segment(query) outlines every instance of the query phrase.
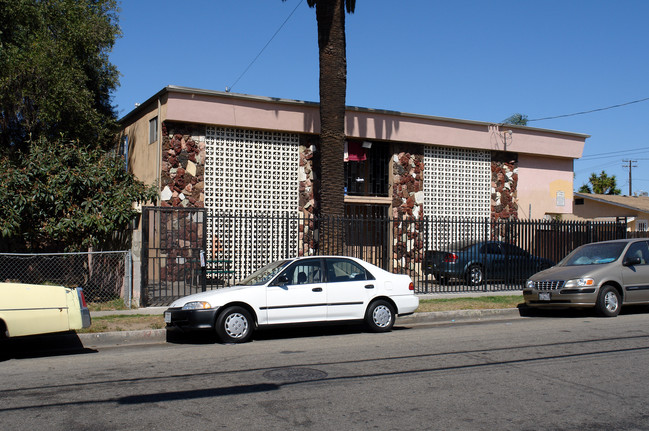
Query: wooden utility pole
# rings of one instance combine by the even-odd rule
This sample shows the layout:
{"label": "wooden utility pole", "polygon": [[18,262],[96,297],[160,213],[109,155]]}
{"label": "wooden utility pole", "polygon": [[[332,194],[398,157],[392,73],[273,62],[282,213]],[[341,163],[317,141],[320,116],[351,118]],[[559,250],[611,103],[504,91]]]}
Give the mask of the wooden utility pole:
{"label": "wooden utility pole", "polygon": [[628,179],[629,187],[629,191],[628,196],[632,196],[632,169],[633,167],[637,167],[638,166],[633,164],[638,162],[636,161],[638,160],[623,160],[624,163],[628,163],[628,165],[623,165],[623,167],[627,168],[628,166],[629,172],[629,181]]}

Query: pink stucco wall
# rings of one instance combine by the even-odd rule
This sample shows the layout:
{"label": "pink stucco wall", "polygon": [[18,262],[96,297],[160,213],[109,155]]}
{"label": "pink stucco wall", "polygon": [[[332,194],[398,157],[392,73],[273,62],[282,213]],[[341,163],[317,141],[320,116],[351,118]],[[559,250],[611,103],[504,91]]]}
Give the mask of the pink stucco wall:
{"label": "pink stucco wall", "polygon": [[[518,160],[518,210],[520,219],[540,219],[547,214],[572,214],[573,192],[573,160],[520,154]],[[557,204],[558,199],[563,193],[563,206]]]}
{"label": "pink stucco wall", "polygon": [[[547,214],[568,214],[572,212],[573,189],[573,159],[581,157],[587,136],[582,134],[478,122],[370,109],[349,107],[346,113],[346,136],[364,139],[510,152],[518,154],[518,178],[517,191],[518,217],[537,219]],[[139,155],[133,166],[134,171],[156,171],[151,165],[146,169],[135,169],[138,163],[150,163],[157,158],[151,152],[154,147],[145,143],[145,133],[149,117],[159,112],[162,121],[167,121],[291,132],[303,134],[317,134],[319,130],[319,105],[315,103],[174,87],[168,87],[126,117],[141,126],[141,134],[134,135],[131,144],[148,153]],[[563,196],[563,206],[557,204],[557,196]],[[160,112],[156,109],[158,98],[161,102]],[[148,182],[149,176],[139,176]],[[151,105],[147,113],[147,105]]]}
{"label": "pink stucco wall", "polygon": [[[536,154],[573,159],[581,157],[586,135],[510,126],[500,126],[482,122],[466,121],[370,109],[348,108],[346,115],[346,135],[362,139],[385,140],[478,149],[516,152],[520,154]],[[319,109],[317,104],[312,103],[212,92],[208,94],[199,91],[195,93],[170,91],[167,106],[167,115],[165,120],[282,131],[300,133],[319,133]]]}

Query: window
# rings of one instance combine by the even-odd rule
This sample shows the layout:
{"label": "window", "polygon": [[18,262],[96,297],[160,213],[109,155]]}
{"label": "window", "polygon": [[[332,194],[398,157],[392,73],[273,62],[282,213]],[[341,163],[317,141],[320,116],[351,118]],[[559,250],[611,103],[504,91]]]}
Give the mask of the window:
{"label": "window", "polygon": [[314,260],[301,261],[288,268],[282,275],[286,277],[289,285],[296,285],[316,283],[321,282],[321,268],[319,259],[312,259]]}
{"label": "window", "polygon": [[128,136],[123,136],[121,144],[119,148],[119,155],[124,157],[125,161],[125,170],[128,171]]}
{"label": "window", "polygon": [[151,144],[157,141],[158,139],[158,117],[155,117],[149,121],[149,144]]}
{"label": "window", "polygon": [[504,252],[506,255],[513,256],[527,256],[528,254],[526,251],[518,247],[511,244],[505,243],[503,243],[502,246],[504,248]]}
{"label": "window", "polygon": [[648,225],[647,220],[642,220],[638,219],[637,221],[636,219],[636,231],[642,231],[644,232],[648,230]]}
{"label": "window", "polygon": [[497,243],[486,243],[482,248],[482,253],[485,254],[495,254],[499,255],[503,253],[502,252],[499,244]]}
{"label": "window", "polygon": [[345,259],[328,258],[326,262],[328,282],[338,282],[353,281],[372,280],[375,278],[361,266],[355,262]]}
{"label": "window", "polygon": [[389,184],[389,146],[370,142],[348,141],[345,162],[345,188],[346,194],[356,196],[388,196]]}
{"label": "window", "polygon": [[649,262],[649,249],[646,241],[640,241],[630,245],[627,252],[625,256],[625,260],[632,258],[639,258],[641,266]]}

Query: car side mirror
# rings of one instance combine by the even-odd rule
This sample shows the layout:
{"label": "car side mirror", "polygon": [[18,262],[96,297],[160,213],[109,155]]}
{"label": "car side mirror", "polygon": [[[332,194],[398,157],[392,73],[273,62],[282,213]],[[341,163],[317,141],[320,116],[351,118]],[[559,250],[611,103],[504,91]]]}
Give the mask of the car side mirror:
{"label": "car side mirror", "polygon": [[274,285],[280,286],[284,286],[288,284],[289,281],[287,276],[285,275],[280,275],[275,281]]}
{"label": "car side mirror", "polygon": [[623,263],[624,266],[632,266],[641,264],[641,258],[639,257],[630,257],[626,259],[625,259]]}

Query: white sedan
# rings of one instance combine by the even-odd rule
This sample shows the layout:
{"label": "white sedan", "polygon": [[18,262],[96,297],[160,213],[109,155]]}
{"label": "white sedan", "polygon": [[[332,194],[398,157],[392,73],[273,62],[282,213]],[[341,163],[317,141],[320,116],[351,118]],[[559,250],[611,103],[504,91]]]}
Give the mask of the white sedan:
{"label": "white sedan", "polygon": [[248,341],[256,328],[272,325],[363,321],[372,332],[386,332],[391,330],[396,316],[412,314],[418,308],[419,300],[414,293],[414,286],[409,276],[390,273],[362,260],[348,257],[319,256],[288,259],[274,262],[262,268],[240,282],[235,286],[198,293],[175,300],[163,314],[168,328],[179,328],[185,330],[215,330],[222,342],[235,343]]}

